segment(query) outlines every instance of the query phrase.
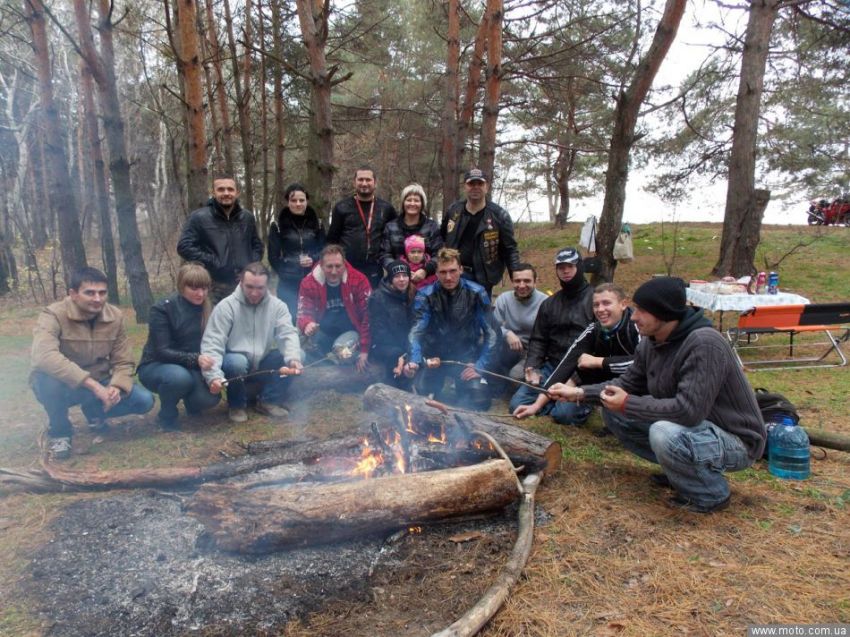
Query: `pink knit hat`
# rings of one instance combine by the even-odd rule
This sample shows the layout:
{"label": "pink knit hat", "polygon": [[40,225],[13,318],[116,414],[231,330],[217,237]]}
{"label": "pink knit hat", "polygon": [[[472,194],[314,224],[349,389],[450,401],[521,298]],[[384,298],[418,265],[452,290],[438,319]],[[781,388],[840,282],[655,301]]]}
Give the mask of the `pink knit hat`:
{"label": "pink knit hat", "polygon": [[425,242],[424,238],[420,235],[413,234],[407,237],[404,242],[405,250],[406,255],[410,250],[419,248],[417,249],[425,250]]}

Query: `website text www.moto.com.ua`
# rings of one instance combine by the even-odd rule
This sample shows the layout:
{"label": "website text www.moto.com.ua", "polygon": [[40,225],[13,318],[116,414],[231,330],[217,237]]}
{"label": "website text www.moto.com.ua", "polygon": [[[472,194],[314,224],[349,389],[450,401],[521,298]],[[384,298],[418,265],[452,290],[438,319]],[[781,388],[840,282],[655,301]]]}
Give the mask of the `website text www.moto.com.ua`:
{"label": "website text www.moto.com.ua", "polygon": [[747,630],[747,637],[769,636],[780,637],[850,637],[850,624],[760,624],[756,625],[750,625]]}

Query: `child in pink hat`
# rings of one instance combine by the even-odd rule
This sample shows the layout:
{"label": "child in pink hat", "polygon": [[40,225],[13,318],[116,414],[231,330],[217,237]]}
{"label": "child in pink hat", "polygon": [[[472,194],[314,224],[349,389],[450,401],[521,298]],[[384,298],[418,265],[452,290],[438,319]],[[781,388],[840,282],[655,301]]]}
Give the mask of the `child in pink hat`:
{"label": "child in pink hat", "polygon": [[405,248],[405,256],[400,259],[409,265],[411,272],[411,280],[417,289],[420,289],[435,282],[436,280],[436,275],[427,276],[417,281],[416,273],[420,270],[424,270],[430,259],[425,250],[425,239],[420,235],[415,234],[407,237],[404,242]]}

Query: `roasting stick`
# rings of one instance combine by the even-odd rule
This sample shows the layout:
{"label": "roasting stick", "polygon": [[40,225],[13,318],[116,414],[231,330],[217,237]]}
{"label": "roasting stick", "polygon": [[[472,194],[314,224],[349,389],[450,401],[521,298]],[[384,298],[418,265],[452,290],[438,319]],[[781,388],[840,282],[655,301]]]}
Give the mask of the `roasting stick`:
{"label": "roasting stick", "polygon": [[[223,381],[222,386],[225,387],[229,384],[238,381],[242,381],[253,377],[276,374],[280,369],[269,369],[267,370],[259,370],[231,378]],[[329,354],[322,358],[302,366],[302,370],[312,367],[321,363],[332,359],[332,354]],[[288,376],[294,374],[288,373],[284,373],[279,376]],[[294,368],[284,368],[288,370],[294,371]]]}
{"label": "roasting stick", "polygon": [[[484,374],[524,386],[539,392],[548,394],[548,390],[542,387],[512,378],[508,376],[496,373],[491,371],[480,369],[476,367],[475,371],[480,374]],[[471,364],[459,361],[439,359],[441,364],[448,364],[466,367]]]}

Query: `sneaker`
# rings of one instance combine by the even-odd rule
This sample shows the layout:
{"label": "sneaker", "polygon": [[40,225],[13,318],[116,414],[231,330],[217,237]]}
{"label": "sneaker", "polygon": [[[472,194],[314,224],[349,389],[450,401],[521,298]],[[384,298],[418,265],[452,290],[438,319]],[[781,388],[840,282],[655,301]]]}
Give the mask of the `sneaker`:
{"label": "sneaker", "polygon": [[674,508],[680,508],[687,511],[695,513],[706,514],[727,509],[731,500],[731,495],[717,503],[712,505],[700,505],[685,497],[677,493],[668,500],[668,504]]}
{"label": "sneaker", "polygon": [[53,460],[63,460],[68,459],[71,455],[71,437],[52,437],[48,439],[48,450]]}
{"label": "sneaker", "polygon": [[288,418],[289,414],[287,409],[279,405],[259,401],[253,406],[254,412],[274,418],[283,419]]}
{"label": "sneaker", "polygon": [[95,434],[105,433],[109,429],[105,419],[94,419],[88,421],[88,429],[90,433]]}
{"label": "sneaker", "polygon": [[230,408],[228,413],[228,417],[231,422],[238,423],[243,423],[247,421],[248,417],[247,412],[245,408]]}

